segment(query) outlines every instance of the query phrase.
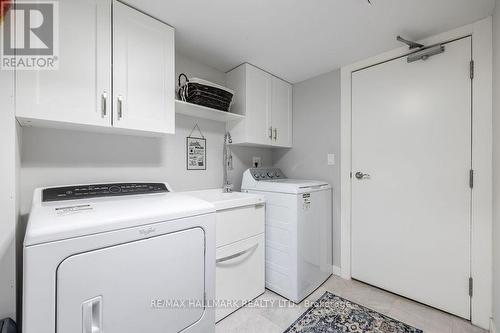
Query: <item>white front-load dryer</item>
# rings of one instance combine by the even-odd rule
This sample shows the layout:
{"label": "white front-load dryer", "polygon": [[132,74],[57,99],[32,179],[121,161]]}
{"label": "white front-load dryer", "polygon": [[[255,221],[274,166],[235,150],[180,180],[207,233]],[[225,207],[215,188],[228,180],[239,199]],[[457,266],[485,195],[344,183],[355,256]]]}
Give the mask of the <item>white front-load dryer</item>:
{"label": "white front-load dryer", "polygon": [[170,192],[166,183],[113,183],[56,187],[35,190],[33,203],[24,242],[23,303],[23,333],[118,333],[215,332],[214,310],[206,305],[215,295],[215,223],[214,206],[188,195]]}
{"label": "white front-load dryer", "polygon": [[244,172],[242,182],[242,192],[261,194],[265,197],[266,205],[266,238],[266,264],[265,271],[266,287],[298,304],[329,278],[333,271],[332,260],[332,188],[328,183],[321,181],[293,179],[287,178],[279,168],[252,168]]}

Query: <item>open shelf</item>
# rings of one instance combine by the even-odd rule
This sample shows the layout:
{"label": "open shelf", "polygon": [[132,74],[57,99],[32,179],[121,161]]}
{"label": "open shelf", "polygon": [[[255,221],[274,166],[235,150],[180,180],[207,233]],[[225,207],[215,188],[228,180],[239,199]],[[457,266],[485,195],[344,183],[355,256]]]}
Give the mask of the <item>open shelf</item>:
{"label": "open shelf", "polygon": [[246,117],[241,115],[229,112],[226,112],[202,106],[178,100],[175,100],[175,113],[200,118],[213,120],[222,122],[226,122],[231,121],[244,119]]}

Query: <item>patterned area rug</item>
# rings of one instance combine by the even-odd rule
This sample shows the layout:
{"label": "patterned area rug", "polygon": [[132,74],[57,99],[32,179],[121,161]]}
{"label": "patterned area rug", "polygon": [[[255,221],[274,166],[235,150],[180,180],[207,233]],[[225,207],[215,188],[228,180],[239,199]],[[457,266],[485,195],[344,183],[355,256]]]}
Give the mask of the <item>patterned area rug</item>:
{"label": "patterned area rug", "polygon": [[423,331],[386,316],[362,306],[344,299],[326,291],[326,293],[283,333],[369,333],[422,333]]}

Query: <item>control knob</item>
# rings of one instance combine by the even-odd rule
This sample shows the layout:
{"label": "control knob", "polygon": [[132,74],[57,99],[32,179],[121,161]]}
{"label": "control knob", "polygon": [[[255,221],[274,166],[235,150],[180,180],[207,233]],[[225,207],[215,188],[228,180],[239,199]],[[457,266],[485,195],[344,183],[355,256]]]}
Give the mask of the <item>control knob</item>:
{"label": "control knob", "polygon": [[109,188],[109,192],[113,193],[117,193],[121,192],[121,188],[117,186],[112,186]]}

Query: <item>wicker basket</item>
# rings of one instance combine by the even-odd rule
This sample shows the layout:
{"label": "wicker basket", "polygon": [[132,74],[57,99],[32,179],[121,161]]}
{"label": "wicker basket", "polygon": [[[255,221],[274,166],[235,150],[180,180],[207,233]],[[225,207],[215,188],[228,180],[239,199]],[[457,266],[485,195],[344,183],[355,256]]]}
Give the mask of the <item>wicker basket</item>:
{"label": "wicker basket", "polygon": [[[179,89],[178,94],[180,100],[191,103],[196,104],[215,109],[228,112],[231,106],[234,94],[234,91],[208,81],[197,78],[188,79],[185,74],[179,74]],[[181,83],[181,78],[184,77],[185,79],[184,83]]]}

